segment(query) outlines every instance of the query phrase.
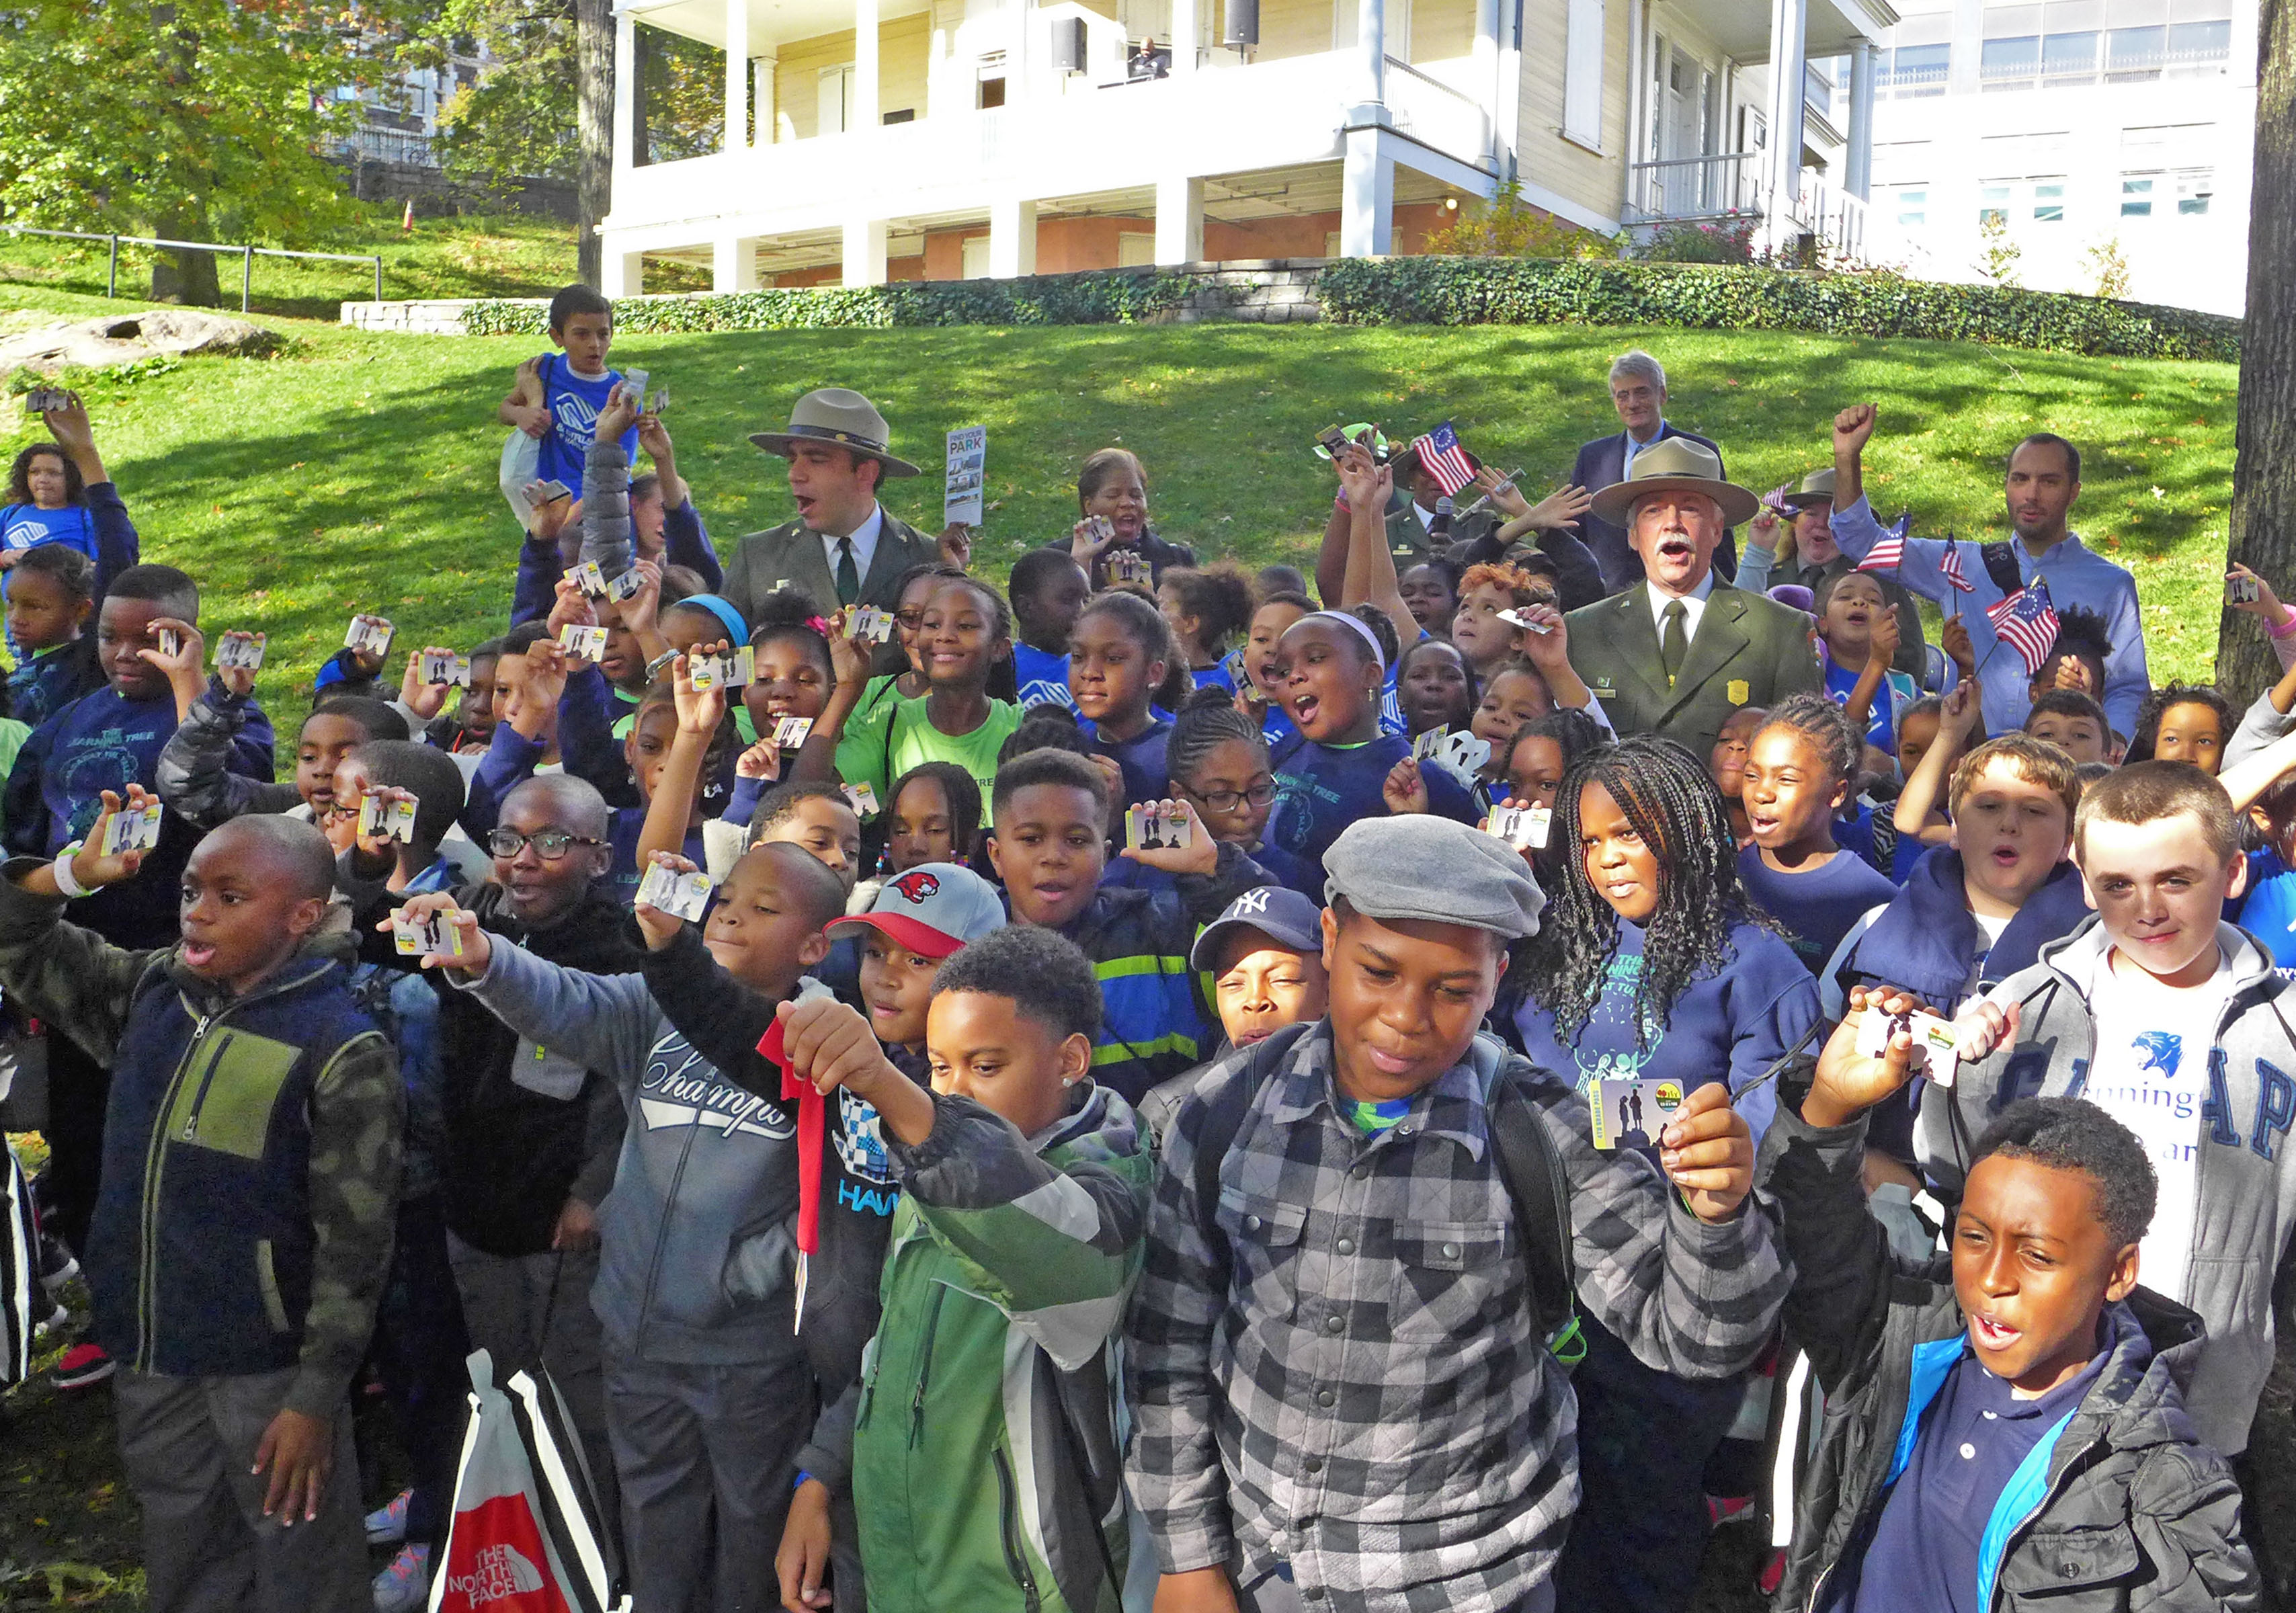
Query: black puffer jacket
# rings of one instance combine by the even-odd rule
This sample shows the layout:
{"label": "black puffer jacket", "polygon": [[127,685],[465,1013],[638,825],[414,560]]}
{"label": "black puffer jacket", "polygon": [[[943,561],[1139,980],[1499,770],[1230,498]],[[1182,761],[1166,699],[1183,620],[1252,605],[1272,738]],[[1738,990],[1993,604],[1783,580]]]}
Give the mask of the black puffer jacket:
{"label": "black puffer jacket", "polygon": [[[2117,1338],[2103,1371],[2054,1443],[2038,1497],[2002,1503],[2025,1515],[2008,1535],[1997,1571],[1978,1592],[1989,1613],[2030,1609],[2033,1613],[2207,1613],[2258,1607],[2259,1577],[2240,1532],[2240,1493],[2224,1459],[2199,1443],[2181,1399],[2204,1332],[2193,1312],[2140,1288],[2106,1317]],[[1901,1431],[1934,1394],[1966,1331],[1947,1256],[1916,1265],[1892,1257],[1882,1226],[1867,1213],[1860,1174],[1866,1121],[1821,1131],[1783,1104],[1764,1143],[1762,1188],[1781,1218],[1797,1276],[1784,1313],[1789,1338],[1807,1351],[1827,1402],[1819,1445],[1797,1497],[1793,1539],[1777,1606],[1794,1609],[1821,1606],[1868,1547],[1887,1497]]]}

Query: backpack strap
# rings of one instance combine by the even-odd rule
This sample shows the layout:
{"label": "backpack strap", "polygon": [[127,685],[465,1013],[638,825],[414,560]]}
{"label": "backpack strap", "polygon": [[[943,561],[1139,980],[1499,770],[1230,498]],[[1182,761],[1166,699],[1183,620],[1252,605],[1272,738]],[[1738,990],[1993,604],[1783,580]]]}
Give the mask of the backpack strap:
{"label": "backpack strap", "polygon": [[2005,540],[1983,544],[1980,547],[1980,556],[1988,576],[2005,598],[2016,594],[2025,586],[2012,544]]}
{"label": "backpack strap", "polygon": [[1502,1062],[1486,1090],[1486,1114],[1496,1169],[1512,1204],[1535,1318],[1543,1339],[1557,1360],[1570,1365],[1584,1355],[1584,1341],[1578,1337],[1569,1179],[1551,1136],[1520,1079],[1509,1074],[1512,1059]]}

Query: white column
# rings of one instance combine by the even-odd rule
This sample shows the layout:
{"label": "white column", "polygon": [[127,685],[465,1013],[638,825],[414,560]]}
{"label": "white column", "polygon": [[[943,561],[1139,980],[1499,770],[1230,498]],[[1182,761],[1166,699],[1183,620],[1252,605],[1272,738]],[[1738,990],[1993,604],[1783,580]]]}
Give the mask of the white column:
{"label": "white column", "polygon": [[1808,0],[1772,0],[1769,58],[1768,148],[1764,179],[1765,241],[1773,245],[1784,243],[1799,232],[1791,217],[1799,192],[1805,119],[1805,41]]}
{"label": "white column", "polygon": [[778,53],[776,47],[769,47],[755,53],[750,62],[753,103],[754,144],[771,145],[779,140],[779,110],[776,91]]}
{"label": "white column", "polygon": [[1850,47],[1851,70],[1845,166],[1845,189],[1862,201],[1870,200],[1875,81],[1875,52],[1871,42],[1860,39]]}
{"label": "white column", "polygon": [[758,237],[718,237],[713,243],[712,291],[719,292],[745,291],[759,289],[757,262]]}
{"label": "white column", "polygon": [[748,0],[726,0],[725,124],[724,151],[730,154],[746,150],[749,143],[749,20]]}
{"label": "white column", "polygon": [[842,285],[852,287],[884,284],[887,279],[887,224],[885,220],[855,219],[845,222],[842,231]]}
{"label": "white column", "polygon": [[[1384,256],[1391,251],[1394,161],[1383,147],[1383,131],[1376,126],[1362,125],[1347,131],[1343,180],[1341,250],[1344,257]],[[1365,0],[1366,12],[1377,4],[1379,0]]]}
{"label": "white column", "polygon": [[1511,0],[1501,0],[1499,13],[1499,43],[1496,93],[1498,126],[1495,140],[1501,179],[1515,176],[1519,163],[1522,64],[1522,38],[1517,12]]}
{"label": "white column", "polygon": [[[878,0],[856,0],[855,102],[849,111],[847,129],[875,130],[880,125],[880,51]],[[882,281],[881,245],[879,273],[875,283]]]}
{"label": "white column", "polygon": [[1385,21],[1384,0],[1358,0],[1357,38],[1357,105],[1350,114],[1349,122],[1356,124],[1387,122],[1384,105]]}
{"label": "white column", "polygon": [[643,293],[642,253],[617,251],[609,241],[602,256],[602,294],[610,299],[637,296]]}
{"label": "white column", "polygon": [[1627,119],[1624,147],[1622,219],[1631,219],[1642,201],[1636,165],[1648,160],[1644,110],[1649,86],[1646,57],[1649,10],[1642,0],[1628,0],[1628,45]]}
{"label": "white column", "polygon": [[1498,78],[1500,0],[1475,0],[1475,33],[1472,46],[1470,83],[1480,87],[1476,98],[1485,111],[1484,143],[1480,156],[1486,166],[1498,171],[1499,97],[1502,88]]}
{"label": "white column", "polygon": [[989,211],[989,275],[993,278],[1011,278],[1035,274],[1037,253],[1037,202],[1008,196],[992,200]]}
{"label": "white column", "polygon": [[1155,260],[1160,266],[1203,260],[1203,180],[1177,175],[1159,179],[1156,193],[1155,230]]}
{"label": "white column", "polygon": [[636,75],[636,20],[628,12],[619,12],[615,20],[615,67],[612,116],[612,166],[618,175],[630,170],[635,165],[635,125]]}
{"label": "white column", "polygon": [[1171,53],[1171,73],[1176,76],[1195,72],[1197,68],[1200,42],[1198,22],[1198,0],[1171,0],[1171,37],[1168,42]]}

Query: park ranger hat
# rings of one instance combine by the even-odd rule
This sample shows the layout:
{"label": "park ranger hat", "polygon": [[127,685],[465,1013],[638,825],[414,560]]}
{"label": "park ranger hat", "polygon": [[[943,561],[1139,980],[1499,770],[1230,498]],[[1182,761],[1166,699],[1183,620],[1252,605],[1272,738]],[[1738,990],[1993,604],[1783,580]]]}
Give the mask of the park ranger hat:
{"label": "park ranger hat", "polygon": [[1822,503],[1832,504],[1835,495],[1835,473],[1833,468],[1829,467],[1808,473],[1795,490],[1784,495],[1780,502],[1789,509],[1798,511],[1810,505]]}
{"label": "park ranger hat", "polygon": [[1719,504],[1725,524],[1734,526],[1749,520],[1759,508],[1759,495],[1724,479],[1720,460],[1715,451],[1684,436],[1668,438],[1637,453],[1628,479],[1595,493],[1590,512],[1598,519],[1620,526],[1628,525],[1632,506],[1639,499],[1653,493],[1684,491],[1705,494]]}
{"label": "park ranger hat", "polygon": [[902,477],[920,475],[919,468],[888,453],[890,431],[882,415],[865,396],[849,389],[829,388],[811,391],[797,400],[786,431],[764,431],[750,434],[750,441],[766,451],[789,457],[800,441],[815,441],[836,445],[882,462],[887,475]]}

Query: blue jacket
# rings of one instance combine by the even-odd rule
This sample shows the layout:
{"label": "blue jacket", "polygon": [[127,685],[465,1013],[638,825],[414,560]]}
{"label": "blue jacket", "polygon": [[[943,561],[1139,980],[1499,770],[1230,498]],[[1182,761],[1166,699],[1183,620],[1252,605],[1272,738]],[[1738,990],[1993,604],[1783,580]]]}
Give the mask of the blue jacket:
{"label": "blue jacket", "polygon": [[2021,907],[1988,954],[1974,987],[1971,983],[1982,935],[1965,897],[1964,867],[1959,851],[1944,845],[1922,856],[1898,894],[1859,939],[1839,976],[1842,988],[1874,980],[1909,990],[1941,1015],[1953,1015],[1966,997],[2033,965],[2043,945],[2070,934],[2088,914],[2078,869],[2069,861],[2059,864]]}
{"label": "blue jacket", "polygon": [[[2224,1459],[2202,1443],[2182,1400],[2205,1334],[2194,1313],[2140,1288],[2107,1314],[2115,1337],[2103,1369],[2079,1405],[2039,1442],[1997,1500],[1981,1543],[1972,1607],[2032,1613],[2206,1613],[2257,1607],[2259,1576],[2240,1532],[2240,1492]],[[1765,1142],[1758,1182],[1777,1214],[1796,1275],[1784,1314],[1787,1335],[1805,1350],[1826,1401],[1816,1451],[1797,1489],[1793,1535],[1777,1607],[1832,1608],[1838,1577],[1857,1571],[1895,1480],[1910,1462],[1923,1415],[1966,1345],[1966,1321],[1955,1298],[1949,1256],[1914,1263],[1891,1255],[1886,1232],[1868,1211],[1861,1176],[1866,1118],[1821,1131],[1783,1106]]]}

